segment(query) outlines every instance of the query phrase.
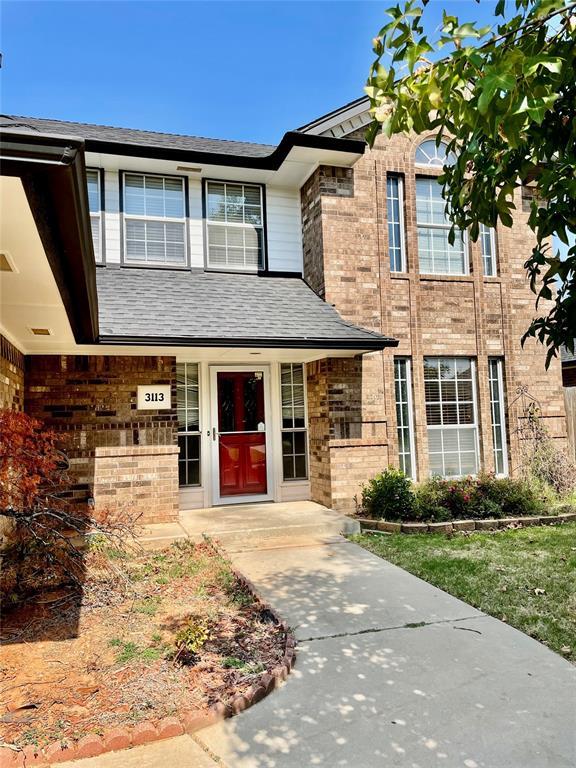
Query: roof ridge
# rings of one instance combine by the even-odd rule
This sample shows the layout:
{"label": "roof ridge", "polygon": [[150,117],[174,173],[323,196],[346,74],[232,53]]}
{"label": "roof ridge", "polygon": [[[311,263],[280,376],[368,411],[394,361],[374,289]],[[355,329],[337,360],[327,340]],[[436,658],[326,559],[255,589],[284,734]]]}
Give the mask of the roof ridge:
{"label": "roof ridge", "polygon": [[124,126],[116,126],[104,124],[65,120],[58,118],[37,117],[30,115],[20,115],[6,114],[1,116],[8,119],[23,120],[38,120],[46,122],[54,122],[94,128],[106,128],[114,130],[123,130],[149,134],[153,135],[172,136],[180,138],[197,139],[201,139],[207,141],[213,141],[238,144],[248,144],[258,146],[263,146],[275,148],[278,145],[259,142],[202,136],[194,134],[186,134],[162,131],[156,131],[140,128],[132,128]]}

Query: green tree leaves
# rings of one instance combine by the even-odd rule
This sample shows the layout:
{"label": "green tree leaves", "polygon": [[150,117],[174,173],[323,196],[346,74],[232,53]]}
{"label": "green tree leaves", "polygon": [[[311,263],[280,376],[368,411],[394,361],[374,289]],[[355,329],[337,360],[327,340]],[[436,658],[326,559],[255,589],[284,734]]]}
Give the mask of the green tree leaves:
{"label": "green tree leaves", "polygon": [[571,246],[564,261],[548,245],[552,234],[571,244],[568,234],[576,232],[576,46],[575,2],[568,4],[560,0],[498,0],[494,13],[503,20],[494,30],[444,14],[441,32],[436,40],[428,39],[421,21],[427,0],[410,0],[387,11],[391,21],[381,29],[374,43],[375,60],[371,68],[366,88],[374,118],[366,136],[372,144],[380,130],[389,137],[396,133],[436,131],[449,141],[449,149],[458,155],[458,162],[445,169],[441,179],[449,213],[456,229],[468,229],[473,240],[478,236],[479,224],[513,226],[515,189],[529,185],[534,190],[529,221],[537,244],[526,260],[527,275],[537,298],[537,308],[546,314],[534,318],[523,339],[534,336],[548,347],[547,365],[563,342],[571,347],[576,336],[576,245]]}

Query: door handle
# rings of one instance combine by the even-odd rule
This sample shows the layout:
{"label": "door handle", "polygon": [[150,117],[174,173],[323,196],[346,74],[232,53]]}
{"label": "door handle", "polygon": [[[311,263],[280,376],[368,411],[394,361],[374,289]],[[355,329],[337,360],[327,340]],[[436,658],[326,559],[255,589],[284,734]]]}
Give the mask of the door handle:
{"label": "door handle", "polygon": [[212,429],[212,437],[213,441],[216,441],[216,430],[214,426]]}

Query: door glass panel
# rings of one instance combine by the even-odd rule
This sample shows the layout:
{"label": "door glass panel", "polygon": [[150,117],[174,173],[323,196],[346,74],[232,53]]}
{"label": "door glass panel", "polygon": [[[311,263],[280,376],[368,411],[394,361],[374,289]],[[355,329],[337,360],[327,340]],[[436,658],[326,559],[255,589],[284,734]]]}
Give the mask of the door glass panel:
{"label": "door glass panel", "polygon": [[219,432],[231,432],[238,431],[237,422],[237,410],[236,405],[234,379],[229,377],[224,374],[218,373],[218,394],[219,416]]}

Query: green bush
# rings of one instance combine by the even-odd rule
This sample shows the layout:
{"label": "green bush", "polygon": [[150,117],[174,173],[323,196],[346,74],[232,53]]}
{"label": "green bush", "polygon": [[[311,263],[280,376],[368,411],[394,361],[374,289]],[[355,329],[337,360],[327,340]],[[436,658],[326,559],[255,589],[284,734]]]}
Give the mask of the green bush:
{"label": "green bush", "polygon": [[424,481],[415,486],[400,470],[390,467],[362,487],[362,504],[364,512],[372,517],[393,520],[418,520],[439,522],[457,519],[481,519],[541,515],[546,513],[551,504],[550,489],[541,483],[520,478],[499,478],[489,474],[450,480],[434,477]]}
{"label": "green bush", "polygon": [[468,477],[456,480],[446,480],[435,478],[425,481],[416,488],[417,517],[424,520],[439,521],[455,519],[468,519],[499,518],[513,516],[541,515],[545,510],[544,498],[536,486],[522,479],[508,478],[497,478],[488,474],[482,474],[475,478]]}
{"label": "green bush", "polygon": [[362,489],[362,508],[371,517],[406,520],[414,519],[416,509],[415,496],[411,482],[401,470],[390,467],[366,483]]}

